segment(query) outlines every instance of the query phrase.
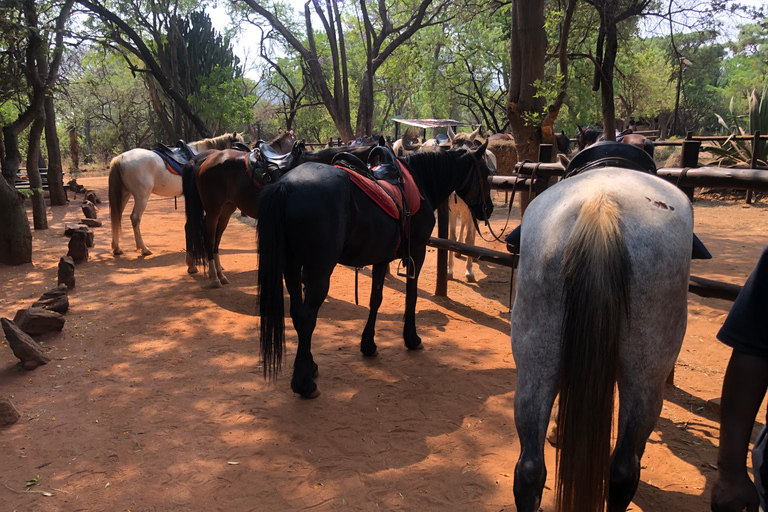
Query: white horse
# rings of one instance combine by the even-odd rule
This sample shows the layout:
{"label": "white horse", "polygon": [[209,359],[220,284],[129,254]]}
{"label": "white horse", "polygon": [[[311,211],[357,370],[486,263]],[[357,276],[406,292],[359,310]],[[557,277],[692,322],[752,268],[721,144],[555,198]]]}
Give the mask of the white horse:
{"label": "white horse", "polygon": [[[134,206],[130,216],[137,248],[143,256],[152,254],[143,241],[140,230],[141,217],[146,208],[150,195],[154,194],[167,197],[182,195],[182,179],[180,175],[170,172],[166,167],[164,160],[153,151],[141,148],[135,148],[113,158],[110,164],[109,183],[109,203],[112,233],[112,250],[114,255],[124,254],[119,243],[121,230],[122,214],[130,196],[134,197]],[[243,136],[236,132],[194,142],[188,144],[195,154],[211,149],[224,149],[231,148],[234,142],[243,142]],[[190,274],[198,270],[188,262]]]}
{"label": "white horse", "polygon": [[[604,511],[607,502],[609,511],[625,511],[638,487],[643,451],[662,409],[664,385],[681,347],[687,323],[687,294],[691,256],[693,217],[691,205],[683,192],[655,175],[610,166],[586,171],[559,182],[532,201],[523,218],[516,296],[511,319],[511,342],[518,376],[513,410],[522,453],[515,468],[514,493],[518,512],[538,511],[546,478],[543,447],[555,395],[560,394],[557,433],[558,442],[557,511]],[[618,434],[615,450],[610,454],[615,383],[619,393]]]}

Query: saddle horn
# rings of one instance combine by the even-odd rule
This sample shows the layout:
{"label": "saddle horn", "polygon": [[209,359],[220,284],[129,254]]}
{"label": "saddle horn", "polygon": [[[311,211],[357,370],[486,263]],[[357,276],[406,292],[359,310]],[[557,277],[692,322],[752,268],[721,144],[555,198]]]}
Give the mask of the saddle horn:
{"label": "saddle horn", "polygon": [[390,164],[396,167],[398,167],[397,161],[395,156],[392,151],[385,146],[375,146],[370,152],[368,158],[368,164],[371,165],[376,163],[376,159],[378,156],[378,165],[385,165]]}

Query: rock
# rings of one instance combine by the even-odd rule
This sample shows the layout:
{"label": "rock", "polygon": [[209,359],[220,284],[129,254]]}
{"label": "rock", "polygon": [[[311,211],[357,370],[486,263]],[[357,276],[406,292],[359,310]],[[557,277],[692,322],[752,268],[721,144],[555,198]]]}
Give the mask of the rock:
{"label": "rock", "polygon": [[80,224],[91,227],[100,227],[102,226],[102,222],[98,220],[94,219],[90,219],[86,218],[87,219],[82,219],[80,220]]}
{"label": "rock", "polygon": [[88,260],[88,248],[86,239],[87,239],[86,233],[79,231],[74,231],[68,245],[69,249],[67,255],[71,257],[75,263],[83,262]]}
{"label": "rock", "polygon": [[39,344],[14,323],[6,318],[0,318],[0,323],[2,327],[9,345],[15,356],[20,359],[22,366],[25,370],[31,370],[37,367],[48,363],[50,359],[39,345]]}
{"label": "rock", "polygon": [[69,290],[75,287],[75,275],[74,277],[75,269],[74,260],[69,256],[63,256],[60,260],[58,267],[58,285],[65,284]]}
{"label": "rock", "polygon": [[86,226],[65,226],[64,236],[71,237],[75,231],[82,231],[86,233],[86,245],[90,248],[94,246],[94,234],[92,230]]}
{"label": "rock", "polygon": [[7,427],[16,423],[20,417],[19,413],[11,402],[7,399],[0,399],[0,428]]}
{"label": "rock", "polygon": [[61,331],[66,321],[62,314],[57,312],[37,307],[30,307],[32,308],[19,310],[15,316],[13,322],[21,330],[30,335],[38,335],[53,331]]}
{"label": "rock", "polygon": [[57,287],[44,293],[32,306],[34,308],[36,307],[53,311],[63,314],[67,312],[69,307],[67,291],[69,287],[65,284],[61,284]]}
{"label": "rock", "polygon": [[94,204],[90,201],[84,201],[81,206],[83,213],[87,219],[96,219],[98,215],[97,209]]}
{"label": "rock", "polygon": [[95,204],[101,204],[101,201],[95,191],[91,190],[87,190],[85,193],[85,200],[91,202]]}

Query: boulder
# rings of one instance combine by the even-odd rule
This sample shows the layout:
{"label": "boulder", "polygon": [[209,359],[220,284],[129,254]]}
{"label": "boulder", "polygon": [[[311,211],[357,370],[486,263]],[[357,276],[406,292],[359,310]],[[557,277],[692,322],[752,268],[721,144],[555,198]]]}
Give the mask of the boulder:
{"label": "boulder", "polygon": [[71,257],[75,263],[83,262],[88,260],[88,250],[86,233],[79,231],[74,231],[69,242],[67,256]]}
{"label": "boulder", "polygon": [[21,362],[23,369],[27,370],[31,370],[37,367],[48,363],[50,359],[38,343],[13,322],[5,318],[0,318],[0,323],[2,327],[9,345],[14,354]]}
{"label": "boulder", "polygon": [[90,201],[84,201],[81,206],[83,213],[87,219],[96,219],[98,215],[97,209],[94,204]]}
{"label": "boulder", "polygon": [[68,286],[65,284],[60,284],[57,287],[44,293],[32,306],[34,309],[35,307],[57,312],[63,314],[67,312],[69,307],[68,298]]}
{"label": "boulder", "polygon": [[63,327],[66,321],[62,314],[57,312],[37,307],[30,307],[32,308],[19,310],[15,316],[13,322],[21,330],[30,335],[38,335],[53,331],[60,331]]}
{"label": "boulder", "polygon": [[79,223],[90,227],[100,227],[102,226],[102,222],[96,219],[91,219],[85,218],[87,219],[81,219]]}
{"label": "boulder", "polygon": [[94,234],[92,230],[86,226],[65,226],[64,236],[71,237],[75,231],[83,231],[86,235],[86,243],[87,247],[92,248],[94,245]]}
{"label": "boulder", "polygon": [[91,202],[95,204],[101,204],[101,201],[95,191],[91,190],[87,190],[85,193],[85,200]]}
{"label": "boulder", "polygon": [[8,399],[0,399],[0,428],[7,427],[14,424],[18,421],[20,417],[19,413],[12,403]]}
{"label": "boulder", "polygon": [[75,266],[73,258],[69,256],[65,256],[60,259],[58,267],[58,285],[65,284],[69,290],[75,287]]}

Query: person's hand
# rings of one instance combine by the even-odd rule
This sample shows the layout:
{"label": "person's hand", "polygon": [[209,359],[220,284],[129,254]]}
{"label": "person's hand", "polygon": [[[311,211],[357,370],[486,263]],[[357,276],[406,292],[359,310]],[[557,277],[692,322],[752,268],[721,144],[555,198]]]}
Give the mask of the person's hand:
{"label": "person's hand", "polygon": [[712,512],[742,512],[745,510],[748,512],[758,512],[759,502],[759,498],[755,486],[748,476],[745,467],[743,470],[735,472],[727,472],[720,469],[712,492],[711,503],[711,508]]}

